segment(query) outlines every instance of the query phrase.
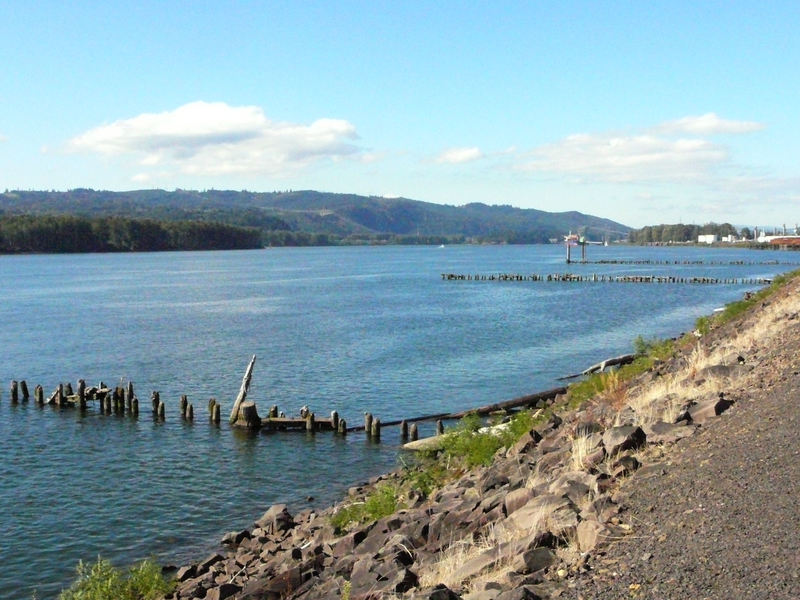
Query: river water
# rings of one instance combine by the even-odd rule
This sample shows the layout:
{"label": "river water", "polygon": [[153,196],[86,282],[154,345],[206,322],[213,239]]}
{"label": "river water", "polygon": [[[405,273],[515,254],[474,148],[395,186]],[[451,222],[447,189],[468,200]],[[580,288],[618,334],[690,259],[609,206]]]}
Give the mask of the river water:
{"label": "river water", "polygon": [[[273,403],[293,415],[305,404],[323,416],[335,409],[351,424],[361,423],[366,410],[385,421],[488,404],[556,386],[556,378],[618,353],[630,352],[635,336],[668,336],[690,329],[696,318],[738,297],[754,286],[441,281],[441,272],[482,273],[678,274],[723,277],[769,277],[786,270],[793,255],[779,252],[690,248],[589,247],[589,259],[714,261],[703,265],[565,265],[562,246],[456,246],[320,248],[184,253],[0,256],[0,280],[4,285],[0,326],[0,505],[0,588],[11,598],[52,598],[72,581],[77,560],[94,561],[99,554],[120,566],[150,556],[174,565],[209,554],[225,532],[248,526],[273,502],[288,502],[292,511],[337,500],[348,486],[397,466],[398,433],[387,429],[381,444],[368,443],[363,435],[247,434],[207,423],[209,397],[220,400],[226,420],[250,355],[258,355],[250,393],[263,412]],[[132,381],[143,407],[139,418],[101,415],[92,405],[86,413],[9,402],[8,382],[15,379],[43,385],[47,396],[60,383],[79,379],[116,385]],[[168,409],[165,422],[154,421],[148,410],[152,390],[158,390]],[[195,405],[195,423],[182,422],[177,411],[182,393]]]}

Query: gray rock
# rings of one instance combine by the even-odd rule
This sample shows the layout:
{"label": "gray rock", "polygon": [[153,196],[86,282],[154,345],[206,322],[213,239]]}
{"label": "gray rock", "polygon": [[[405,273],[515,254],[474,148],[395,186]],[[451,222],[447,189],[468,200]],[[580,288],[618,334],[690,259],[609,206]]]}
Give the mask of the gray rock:
{"label": "gray rock", "polygon": [[527,503],[533,496],[533,491],[528,488],[519,488],[508,493],[505,497],[503,505],[503,509],[506,516],[511,514],[519,508]]}
{"label": "gray rock", "polygon": [[224,600],[233,596],[243,589],[239,586],[231,583],[223,583],[217,587],[209,590],[205,596],[205,600]]}
{"label": "gray rock", "polygon": [[692,422],[702,425],[711,419],[721,414],[733,405],[733,402],[723,397],[719,397],[703,401],[689,408],[689,412]]}
{"label": "gray rock", "polygon": [[638,448],[646,442],[646,434],[640,427],[628,426],[617,427],[609,428],[603,435],[603,443],[608,455],[612,456],[621,451]]}
{"label": "gray rock", "polygon": [[555,560],[555,555],[549,548],[533,548],[517,555],[512,559],[511,566],[513,570],[522,574],[532,573],[546,568],[553,564]]}

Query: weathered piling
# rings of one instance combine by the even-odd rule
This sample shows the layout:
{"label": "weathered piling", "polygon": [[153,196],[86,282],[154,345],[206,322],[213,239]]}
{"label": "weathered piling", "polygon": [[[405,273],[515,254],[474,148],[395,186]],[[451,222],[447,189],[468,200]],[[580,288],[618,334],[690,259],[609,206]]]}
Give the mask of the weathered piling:
{"label": "weathered piling", "polygon": [[35,402],[40,406],[44,404],[44,396],[43,387],[37,384],[34,389],[34,394]]}
{"label": "weathered piling", "polygon": [[181,418],[186,418],[187,416],[188,399],[187,395],[181,395],[180,400],[180,410]]}
{"label": "weathered piling", "polygon": [[158,412],[160,401],[160,396],[159,392],[155,391],[153,391],[151,395],[151,403],[153,408],[153,412],[156,413]]}
{"label": "weathered piling", "polygon": [[186,419],[189,421],[193,421],[194,417],[194,413],[193,406],[190,402],[186,409]]}
{"label": "weathered piling", "polygon": [[441,419],[436,421],[436,431],[437,435],[443,435],[444,433],[444,427],[443,422]]}
{"label": "weathered piling", "polygon": [[418,440],[418,427],[416,423],[412,423],[409,433],[410,441],[414,441]]}
{"label": "weathered piling", "polygon": [[78,379],[78,387],[77,391],[78,399],[79,404],[84,404],[86,399],[86,385],[84,379]]}
{"label": "weathered piling", "polygon": [[364,428],[365,432],[368,437],[372,435],[372,429],[373,417],[371,413],[365,411],[364,418]]}
{"label": "weathered piling", "polygon": [[221,407],[218,403],[213,406],[212,417],[212,422],[217,425],[221,424],[220,423],[221,417]]}
{"label": "weathered piling", "polygon": [[26,403],[29,399],[29,392],[27,384],[25,380],[21,380],[20,383],[20,390],[22,397],[22,401]]}
{"label": "weathered piling", "polygon": [[408,440],[409,433],[409,429],[408,424],[406,420],[402,420],[400,425],[401,431],[401,439],[404,441]]}
{"label": "weathered piling", "polygon": [[347,424],[345,419],[340,419],[338,423],[338,433],[341,435],[346,435],[347,431]]}
{"label": "weathered piling", "polygon": [[159,420],[165,420],[165,405],[163,401],[159,401],[158,406],[158,416]]}
{"label": "weathered piling", "polygon": [[132,401],[135,396],[133,383],[129,380],[126,387],[126,402],[129,409],[130,409]]}
{"label": "weathered piling", "polygon": [[338,412],[334,410],[334,411],[331,412],[331,423],[333,431],[338,431],[339,421],[339,417]]}
{"label": "weathered piling", "polygon": [[139,403],[138,398],[134,397],[131,403],[131,408],[130,415],[131,413],[134,417],[138,417],[139,411]]}
{"label": "weathered piling", "polygon": [[380,441],[381,429],[381,422],[379,418],[375,418],[372,423],[371,433],[371,437],[373,441]]}
{"label": "weathered piling", "polygon": [[306,431],[313,432],[315,431],[315,415],[313,412],[309,412],[305,418],[306,424]]}
{"label": "weathered piling", "polygon": [[10,387],[10,400],[12,404],[17,404],[19,399],[18,381],[12,379]]}
{"label": "weathered piling", "polygon": [[279,414],[279,407],[276,405],[272,405],[269,410],[268,417],[273,418],[278,418]]}
{"label": "weathered piling", "polygon": [[[229,421],[231,424],[235,424],[238,420],[240,405],[245,401],[249,388],[252,377],[253,368],[256,360],[256,355],[253,355],[246,369],[240,388],[239,392],[233,406]],[[253,409],[255,409],[255,405],[253,405]],[[244,421],[247,422],[246,418]]]}
{"label": "weathered piling", "polygon": [[111,395],[106,395],[104,400],[105,404],[105,413],[107,414],[111,414],[112,410],[112,406],[113,396]]}
{"label": "weathered piling", "polygon": [[251,401],[241,402],[237,412],[237,418],[233,425],[237,427],[241,427],[249,429],[257,429],[261,427],[261,420],[258,414],[255,403]]}
{"label": "weathered piling", "polygon": [[64,395],[66,396],[70,396],[74,395],[73,390],[71,383],[72,382],[67,382],[64,386]]}
{"label": "weathered piling", "polygon": [[60,382],[56,391],[56,398],[55,402],[57,406],[61,407],[65,404],[64,387]]}

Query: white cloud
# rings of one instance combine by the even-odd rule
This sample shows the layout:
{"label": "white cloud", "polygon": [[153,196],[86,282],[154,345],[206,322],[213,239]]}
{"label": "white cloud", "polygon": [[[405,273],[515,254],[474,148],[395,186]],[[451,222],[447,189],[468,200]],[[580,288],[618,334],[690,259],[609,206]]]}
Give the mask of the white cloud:
{"label": "white cloud", "polygon": [[534,149],[520,166],[523,170],[561,173],[613,182],[623,182],[697,179],[707,174],[711,168],[727,161],[728,155],[725,149],[708,141],[699,139],[669,139],[652,135],[640,135],[624,136],[605,134],[574,134],[559,142]]}
{"label": "white cloud", "polygon": [[353,142],[358,137],[354,126],[346,120],[320,119],[308,124],[282,123],[270,121],[259,106],[234,107],[222,102],[210,103],[198,101],[161,113],[147,113],[94,128],[70,140],[67,147],[72,151],[113,155],[137,155],[139,164],[146,167],[173,168],[185,174],[212,175],[239,173],[280,173],[295,170],[319,159],[337,159],[359,154],[360,150]]}
{"label": "white cloud", "polygon": [[474,161],[483,157],[482,153],[478,147],[461,147],[459,148],[453,148],[446,150],[436,157],[435,162],[442,164],[460,164]]}
{"label": "white cloud", "polygon": [[1,133],[0,134],[0,143],[8,141],[8,140],[7,136],[6,136]]}
{"label": "white cloud", "polygon": [[712,112],[697,116],[689,116],[663,123],[657,127],[657,131],[668,133],[686,133],[696,135],[733,134],[748,133],[764,129],[764,124],[752,121],[737,121],[724,119]]}

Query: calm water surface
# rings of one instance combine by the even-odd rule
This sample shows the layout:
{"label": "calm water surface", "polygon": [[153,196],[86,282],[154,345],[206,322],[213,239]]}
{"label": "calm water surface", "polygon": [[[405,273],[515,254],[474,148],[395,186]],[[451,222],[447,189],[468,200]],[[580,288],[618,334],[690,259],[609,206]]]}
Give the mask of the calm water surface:
{"label": "calm water surface", "polygon": [[[350,485],[397,465],[397,433],[387,429],[382,444],[369,444],[362,435],[249,434],[207,424],[207,401],[212,396],[221,401],[225,420],[250,355],[258,355],[250,394],[263,409],[274,403],[292,415],[305,403],[321,415],[335,409],[351,423],[360,423],[365,409],[386,420],[477,406],[553,387],[557,378],[615,354],[630,351],[634,337],[674,335],[690,328],[696,318],[744,294],[744,286],[442,282],[439,273],[674,273],[728,277],[769,277],[793,267],[787,265],[695,266],[565,265],[561,246],[300,248],[231,252],[0,257],[0,279],[6,287],[1,307],[0,348],[0,504],[0,588],[11,598],[52,598],[72,581],[75,563],[102,555],[121,565],[153,555],[164,564],[203,558],[226,531],[248,526],[273,502],[288,502],[291,510],[333,502]],[[8,382],[15,379],[43,385],[47,396],[58,384],[79,379],[115,385],[133,381],[143,409],[139,419],[100,415],[93,406],[84,414],[26,403],[9,405]],[[735,250],[591,247],[590,258],[745,261],[792,260],[792,254]],[[152,390],[158,390],[167,405],[166,422],[154,422],[146,408]],[[180,422],[177,405],[182,393],[195,405],[195,424]]]}

